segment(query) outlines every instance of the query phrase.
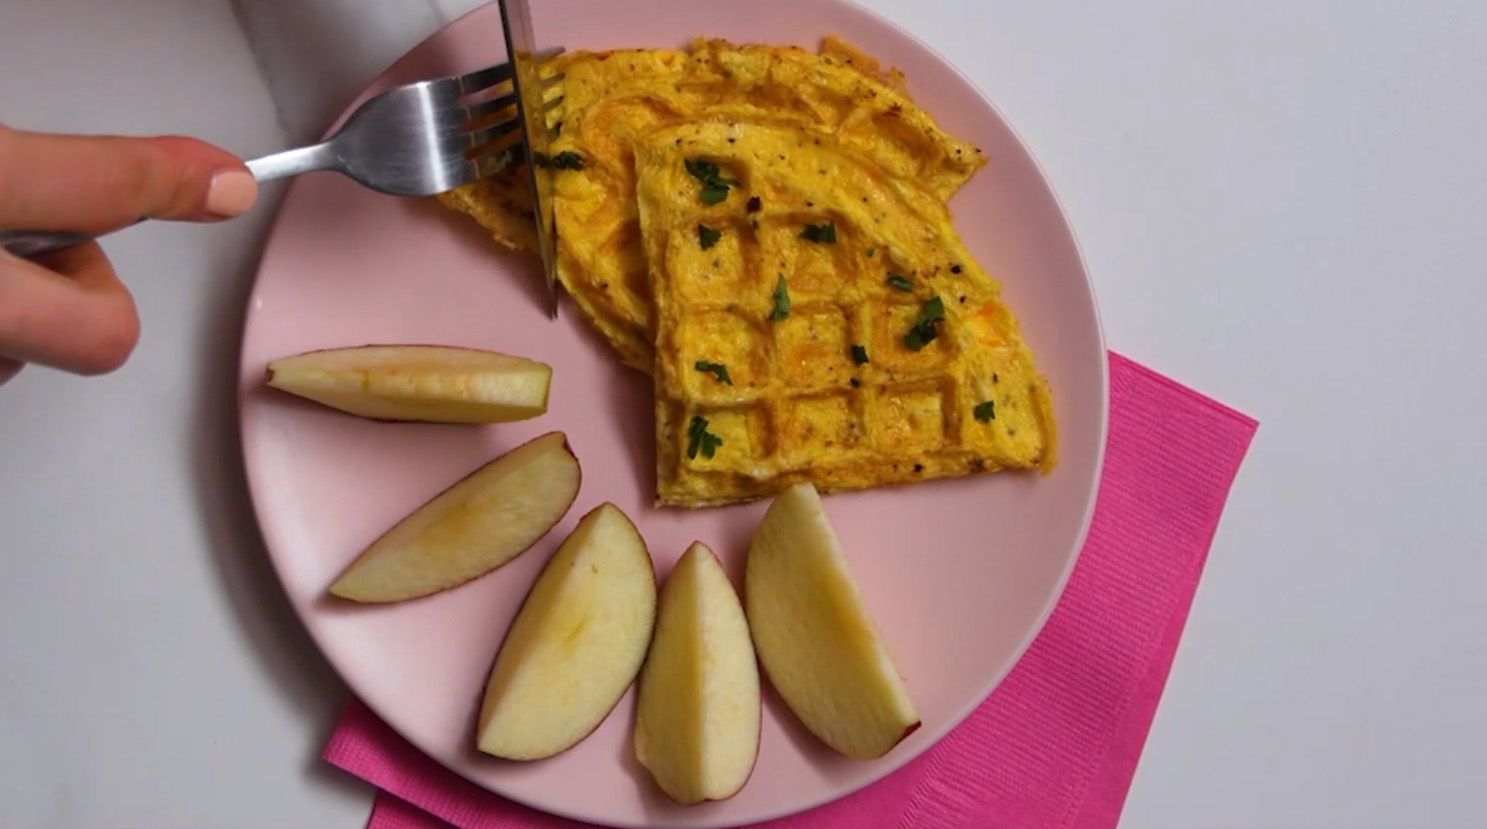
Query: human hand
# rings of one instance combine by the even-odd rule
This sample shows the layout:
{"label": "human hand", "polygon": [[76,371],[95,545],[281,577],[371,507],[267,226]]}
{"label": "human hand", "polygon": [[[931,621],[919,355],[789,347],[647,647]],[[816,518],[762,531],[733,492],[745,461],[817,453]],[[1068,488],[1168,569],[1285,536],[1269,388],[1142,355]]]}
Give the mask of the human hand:
{"label": "human hand", "polygon": [[[67,136],[17,131],[0,126],[0,229],[61,230],[97,235],[129,225],[141,218],[212,222],[238,215],[251,207],[257,196],[257,184],[237,157],[212,145],[182,137],[131,138]],[[29,260],[0,251],[0,385],[12,378],[28,361],[86,375],[106,373],[123,365],[138,339],[139,323],[133,299],[96,242],[89,242]]]}

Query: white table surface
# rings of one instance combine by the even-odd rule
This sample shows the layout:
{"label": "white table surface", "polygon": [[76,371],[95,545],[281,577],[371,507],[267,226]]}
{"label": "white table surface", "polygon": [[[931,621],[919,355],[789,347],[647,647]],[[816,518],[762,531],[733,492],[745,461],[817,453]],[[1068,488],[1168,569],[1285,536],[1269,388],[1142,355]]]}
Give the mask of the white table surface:
{"label": "white table surface", "polygon": [[[1124,815],[1125,827],[1480,827],[1487,725],[1487,392],[1484,388],[1487,226],[1487,6],[1477,2],[1359,3],[1348,0],[1228,3],[929,0],[867,3],[927,40],[976,79],[1029,142],[1065,201],[1095,278],[1112,347],[1257,416],[1263,425],[1234,491]],[[346,693],[291,614],[264,556],[247,503],[234,427],[234,364],[242,307],[276,193],[260,211],[222,227],[144,226],[110,239],[106,246],[138,297],[145,335],[131,363],[113,376],[86,380],[32,367],[0,391],[0,827],[360,827],[371,791],[315,759]],[[250,156],[313,135],[356,87],[472,0],[6,0],[0,7],[0,121],[31,129],[194,134]]]}

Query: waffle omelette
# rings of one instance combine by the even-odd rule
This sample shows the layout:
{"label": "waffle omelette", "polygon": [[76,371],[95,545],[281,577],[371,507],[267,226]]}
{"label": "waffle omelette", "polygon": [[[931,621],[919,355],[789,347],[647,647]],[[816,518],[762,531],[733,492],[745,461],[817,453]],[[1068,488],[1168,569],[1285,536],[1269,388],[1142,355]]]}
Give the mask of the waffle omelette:
{"label": "waffle omelette", "polygon": [[997,287],[964,249],[942,200],[913,181],[889,175],[869,157],[819,131],[743,122],[700,122],[656,131],[636,150],[637,196],[657,318],[655,380],[659,504],[703,507],[757,498],[805,481],[824,491],[847,490],[1011,468],[1051,468],[1057,456],[1050,394]]}
{"label": "waffle omelette", "polygon": [[[698,39],[688,51],[646,49],[560,55],[549,71],[565,73],[564,100],[551,117],[560,130],[552,152],[567,156],[554,179],[560,280],[585,317],[627,364],[655,374],[658,504],[698,507],[752,500],[807,480],[823,491],[851,490],[1006,469],[1051,469],[1056,461],[1056,432],[1048,389],[995,282],[971,259],[954,230],[945,202],[985,161],[974,147],[942,131],[908,96],[901,77],[841,40],[827,37],[819,52]],[[444,195],[444,204],[472,216],[506,246],[532,250],[530,199],[519,168]]]}
{"label": "waffle omelette", "polygon": [[[592,327],[599,331],[626,364],[649,373],[653,359],[653,308],[636,207],[633,146],[651,132],[666,126],[718,118],[819,127],[830,130],[899,177],[914,178],[946,200],[985,162],[976,148],[945,133],[905,94],[902,77],[838,38],[827,37],[815,53],[800,48],[734,44],[721,40],[695,40],[687,51],[644,48],[558,55],[543,74],[563,72],[562,99],[549,118],[558,130],[552,154],[576,160],[577,169],[564,169],[555,179],[554,211],[558,229],[558,278]],[[503,245],[534,250],[530,199],[523,170],[511,170],[442,195],[444,204],[473,216]]]}

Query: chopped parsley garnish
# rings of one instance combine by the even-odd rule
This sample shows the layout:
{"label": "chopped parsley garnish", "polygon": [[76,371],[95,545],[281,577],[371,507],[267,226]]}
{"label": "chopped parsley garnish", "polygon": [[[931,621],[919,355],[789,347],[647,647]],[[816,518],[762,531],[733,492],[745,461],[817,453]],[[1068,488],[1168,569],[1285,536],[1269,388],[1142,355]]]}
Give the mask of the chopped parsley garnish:
{"label": "chopped parsley garnish", "polygon": [[886,281],[888,285],[900,291],[909,292],[913,291],[913,283],[905,276],[895,272],[890,272]]}
{"label": "chopped parsley garnish", "polygon": [[704,458],[710,459],[714,457],[717,449],[723,442],[722,438],[707,432],[708,420],[698,415],[694,415],[689,425],[687,455],[688,459],[695,459],[700,450]]}
{"label": "chopped parsley garnish", "polygon": [[995,406],[993,400],[988,400],[975,406],[973,410],[973,415],[976,420],[984,423],[989,422],[995,419]]}
{"label": "chopped parsley garnish", "polygon": [[721,231],[709,227],[698,223],[697,228],[698,239],[700,247],[704,250],[708,249],[715,245],[721,238]]}
{"label": "chopped parsley garnish", "polygon": [[701,203],[707,206],[715,205],[727,199],[728,186],[719,184],[705,184],[699,195]]}
{"label": "chopped parsley garnish", "polygon": [[726,385],[733,385],[732,381],[727,368],[724,364],[702,360],[698,360],[694,365],[695,370],[702,372],[713,374],[718,381]]}
{"label": "chopped parsley garnish", "polygon": [[533,160],[538,167],[546,169],[571,170],[582,170],[584,166],[584,160],[578,153],[571,151],[563,151],[551,157],[539,152],[533,153]]}
{"label": "chopped parsley garnish", "polygon": [[903,339],[905,344],[911,351],[918,351],[937,337],[939,332],[937,324],[944,320],[944,307],[943,302],[939,296],[935,296],[923,305],[913,326]]}
{"label": "chopped parsley garnish", "polygon": [[870,362],[866,348],[862,345],[855,344],[851,346],[851,355],[854,363],[859,366]]}
{"label": "chopped parsley garnish", "polygon": [[829,222],[823,225],[806,224],[798,237],[816,243],[835,243],[837,239],[834,222]]}
{"label": "chopped parsley garnish", "polygon": [[757,212],[762,209],[762,199],[758,196],[751,196],[746,203],[746,212],[752,213]]}
{"label": "chopped parsley garnish", "polygon": [[718,204],[727,198],[730,187],[736,186],[738,181],[722,176],[718,164],[699,159],[685,160],[686,171],[703,184],[699,195],[700,203],[709,206]]}
{"label": "chopped parsley garnish", "polygon": [[872,258],[875,254],[875,248],[868,247],[865,252],[867,257]]}
{"label": "chopped parsley garnish", "polygon": [[774,321],[783,320],[789,316],[791,308],[791,302],[785,277],[781,274],[778,278],[773,294],[773,309],[768,319]]}

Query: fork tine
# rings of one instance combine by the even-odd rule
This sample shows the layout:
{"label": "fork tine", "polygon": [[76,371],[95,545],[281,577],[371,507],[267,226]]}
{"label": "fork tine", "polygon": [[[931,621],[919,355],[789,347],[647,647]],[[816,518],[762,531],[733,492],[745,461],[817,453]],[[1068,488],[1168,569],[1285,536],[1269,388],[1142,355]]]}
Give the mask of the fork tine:
{"label": "fork tine", "polygon": [[478,151],[497,139],[521,130],[522,125],[520,119],[514,117],[489,126],[466,133],[468,145],[471,149]]}
{"label": "fork tine", "polygon": [[[457,89],[457,96],[462,97],[511,79],[513,74],[511,63],[507,62],[490,66],[464,74],[443,79]],[[564,51],[563,47],[553,47],[533,53],[533,59],[540,62],[553,58]]]}
{"label": "fork tine", "polygon": [[468,105],[465,107],[469,122],[477,122],[515,106],[518,99],[514,93],[510,93],[487,101]]}
{"label": "fork tine", "polygon": [[565,73],[558,73],[551,76],[539,79],[540,83],[544,90],[552,87],[565,79]]}
{"label": "fork tine", "polygon": [[544,112],[550,111],[561,105],[566,97],[562,95],[559,95],[554,98],[544,103],[542,108]]}
{"label": "fork tine", "polygon": [[502,63],[471,72],[466,74],[445,79],[457,90],[457,95],[461,97],[512,79],[512,69],[509,63]]}

